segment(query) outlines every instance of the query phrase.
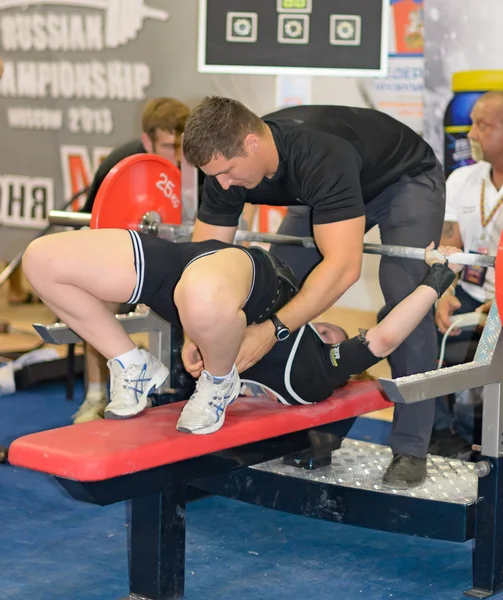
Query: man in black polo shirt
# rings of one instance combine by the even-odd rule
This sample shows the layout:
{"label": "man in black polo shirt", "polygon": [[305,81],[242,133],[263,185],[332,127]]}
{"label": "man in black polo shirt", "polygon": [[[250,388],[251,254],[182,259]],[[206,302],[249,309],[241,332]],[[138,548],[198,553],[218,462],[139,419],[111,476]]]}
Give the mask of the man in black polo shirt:
{"label": "man in black polo shirt", "polygon": [[[276,313],[275,326],[271,320],[247,328],[236,364],[240,372],[249,368],[270,350],[286,330],[295,331],[330,307],[360,276],[364,232],[378,224],[383,244],[424,247],[431,242],[438,244],[442,228],[445,204],[445,188],[442,170],[431,148],[412,130],[387,115],[372,110],[333,106],[302,106],[285,109],[260,118],[234,99],[213,97],[205,99],[193,112],[186,124],[183,149],[186,160],[207,174],[193,240],[217,239],[228,242],[232,241],[244,203],[290,206],[292,211],[305,208],[298,220],[308,229],[303,235],[314,235],[320,254],[313,252],[311,266],[315,266],[305,279],[298,295]],[[434,400],[410,405],[396,406],[390,443],[394,457],[384,477],[384,483],[391,487],[420,485],[426,476],[426,455],[432,428]],[[436,368],[437,343],[433,318],[431,312],[390,360],[394,378]],[[388,311],[413,290],[425,275],[424,263],[382,257],[380,269],[380,282]],[[288,260],[295,271],[297,259],[290,254]]]}

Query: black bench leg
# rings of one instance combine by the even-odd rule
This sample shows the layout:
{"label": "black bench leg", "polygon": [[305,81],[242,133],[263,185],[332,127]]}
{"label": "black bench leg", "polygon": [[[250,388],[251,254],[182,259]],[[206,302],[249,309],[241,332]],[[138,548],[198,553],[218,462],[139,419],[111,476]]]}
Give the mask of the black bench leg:
{"label": "black bench leg", "polygon": [[158,493],[133,499],[131,509],[131,525],[129,549],[130,567],[130,595],[126,600],[169,600],[182,598],[184,593],[186,497],[186,484],[179,483],[168,493]]}
{"label": "black bench leg", "polygon": [[338,422],[332,426],[331,431],[311,429],[308,433],[311,447],[303,452],[293,454],[283,457],[282,462],[287,465],[310,470],[330,465],[332,461],[332,453],[341,447],[342,440],[347,434],[356,419],[353,418]]}
{"label": "black bench leg", "polygon": [[75,344],[68,344],[67,363],[66,391],[66,400],[73,400],[74,395],[75,379]]}
{"label": "black bench leg", "polygon": [[488,475],[479,479],[475,546],[473,552],[473,588],[465,592],[466,596],[479,599],[487,598],[503,590],[503,554],[501,550],[503,543],[503,458],[496,459],[480,457],[487,464],[491,464],[491,469]]}

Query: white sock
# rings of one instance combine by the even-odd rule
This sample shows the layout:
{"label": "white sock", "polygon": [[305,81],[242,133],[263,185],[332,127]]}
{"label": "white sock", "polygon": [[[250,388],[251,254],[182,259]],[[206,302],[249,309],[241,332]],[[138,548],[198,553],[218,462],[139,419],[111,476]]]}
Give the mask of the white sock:
{"label": "white sock", "polygon": [[216,384],[220,384],[222,383],[231,381],[234,375],[235,368],[234,364],[231,370],[228,374],[227,374],[223,376],[213,376],[210,374],[214,383]]}
{"label": "white sock", "polygon": [[132,365],[137,365],[141,366],[145,363],[145,359],[137,346],[131,350],[112,359],[115,360],[125,369]]}
{"label": "white sock", "polygon": [[103,382],[89,382],[87,385],[87,389],[86,396],[89,395],[101,395],[106,394],[107,390],[107,384]]}

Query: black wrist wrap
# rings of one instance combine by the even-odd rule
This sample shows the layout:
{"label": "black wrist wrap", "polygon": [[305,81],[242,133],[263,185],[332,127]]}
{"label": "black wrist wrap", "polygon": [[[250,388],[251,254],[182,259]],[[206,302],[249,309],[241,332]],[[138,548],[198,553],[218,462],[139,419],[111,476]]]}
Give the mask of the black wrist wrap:
{"label": "black wrist wrap", "polygon": [[427,285],[435,290],[439,299],[454,281],[456,277],[455,273],[448,267],[447,263],[434,263],[429,269],[420,285]]}

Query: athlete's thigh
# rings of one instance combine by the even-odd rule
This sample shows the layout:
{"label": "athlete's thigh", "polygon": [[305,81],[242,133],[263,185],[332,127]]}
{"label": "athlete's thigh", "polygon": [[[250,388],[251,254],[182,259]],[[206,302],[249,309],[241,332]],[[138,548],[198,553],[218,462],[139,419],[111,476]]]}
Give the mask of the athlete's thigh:
{"label": "athlete's thigh", "polygon": [[254,276],[254,263],[252,258],[248,253],[237,247],[230,247],[195,258],[184,270],[181,276],[178,289],[182,288],[190,290],[196,293],[204,293],[205,289],[217,289],[227,299],[234,298],[238,303],[240,308],[244,307],[252,291]]}
{"label": "athlete's thigh", "polygon": [[104,229],[102,230],[83,230],[58,233],[35,240],[28,249],[25,258],[28,264],[34,260],[37,269],[50,271],[55,283],[60,283],[77,286],[105,301],[118,302],[127,301],[135,284],[135,270],[131,237],[126,230]]}

